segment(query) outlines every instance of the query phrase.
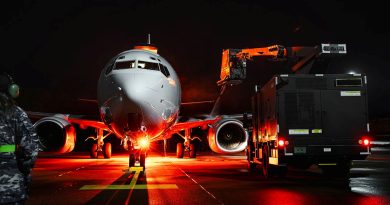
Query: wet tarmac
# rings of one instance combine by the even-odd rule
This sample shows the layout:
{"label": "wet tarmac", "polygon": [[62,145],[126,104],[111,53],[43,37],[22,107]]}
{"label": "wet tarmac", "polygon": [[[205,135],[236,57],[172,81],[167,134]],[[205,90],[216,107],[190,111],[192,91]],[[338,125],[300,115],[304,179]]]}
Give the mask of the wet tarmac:
{"label": "wet tarmac", "polygon": [[232,156],[215,154],[207,152],[198,154],[197,159],[176,159],[173,152],[164,157],[157,153],[150,153],[146,161],[147,167],[145,173],[136,168],[129,170],[128,165],[128,156],[124,153],[115,153],[111,159],[89,159],[89,153],[71,153],[63,155],[55,155],[41,154],[33,171],[33,182],[31,187],[30,198],[27,204],[200,204],[204,205],[209,204],[390,204],[390,148],[381,148],[366,160],[353,162],[349,178],[334,176],[324,175],[318,167],[314,166],[306,170],[296,169],[290,166],[287,176],[283,177],[273,176],[266,180],[260,173],[248,173],[245,157],[241,154]]}

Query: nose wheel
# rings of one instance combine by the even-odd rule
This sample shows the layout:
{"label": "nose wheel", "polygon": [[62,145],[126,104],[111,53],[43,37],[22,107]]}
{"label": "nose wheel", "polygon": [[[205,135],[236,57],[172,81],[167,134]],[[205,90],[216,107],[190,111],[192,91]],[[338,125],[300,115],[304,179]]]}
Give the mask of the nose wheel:
{"label": "nose wheel", "polygon": [[134,145],[130,140],[126,142],[125,143],[129,151],[129,167],[135,167],[137,162],[139,162],[139,166],[144,168],[142,169],[145,170],[146,152],[148,150],[144,149],[135,149]]}
{"label": "nose wheel", "polygon": [[143,169],[145,170],[146,160],[146,153],[140,153],[143,151],[137,150],[132,150],[136,152],[137,153],[130,153],[129,156],[129,167],[135,167],[137,161],[139,162],[139,166],[144,168]]}
{"label": "nose wheel", "polygon": [[134,167],[135,165],[136,159],[135,158],[135,154],[134,153],[130,153],[129,156],[129,167]]}

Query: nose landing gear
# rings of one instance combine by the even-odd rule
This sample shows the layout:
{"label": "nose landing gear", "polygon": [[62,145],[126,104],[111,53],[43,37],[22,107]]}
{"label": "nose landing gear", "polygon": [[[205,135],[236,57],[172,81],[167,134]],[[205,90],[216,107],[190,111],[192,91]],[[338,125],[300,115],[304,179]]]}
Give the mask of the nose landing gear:
{"label": "nose landing gear", "polygon": [[133,167],[136,166],[136,162],[139,162],[139,166],[143,168],[144,171],[145,169],[145,164],[149,140],[146,138],[141,139],[141,143],[137,143],[137,145],[134,143],[126,136],[124,140],[123,138],[123,144],[125,149],[129,151],[129,167]]}
{"label": "nose landing gear", "polygon": [[146,153],[146,151],[138,150],[132,150],[134,151],[130,151],[129,156],[129,167],[134,167],[136,164],[136,162],[139,162],[139,166],[144,168],[142,169],[145,170]]}

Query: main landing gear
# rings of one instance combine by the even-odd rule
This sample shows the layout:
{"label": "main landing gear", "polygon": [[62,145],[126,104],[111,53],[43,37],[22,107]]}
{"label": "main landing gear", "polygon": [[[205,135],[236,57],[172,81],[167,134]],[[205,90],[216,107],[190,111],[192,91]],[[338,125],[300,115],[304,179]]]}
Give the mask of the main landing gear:
{"label": "main landing gear", "polygon": [[177,158],[182,158],[184,157],[184,153],[187,152],[190,159],[191,158],[196,158],[196,148],[194,143],[193,140],[198,139],[200,142],[201,140],[199,137],[190,135],[190,131],[189,129],[185,129],[185,134],[184,136],[179,133],[176,133],[184,139],[184,143],[177,143],[176,154]]}
{"label": "main landing gear", "polygon": [[112,152],[112,147],[111,143],[107,142],[108,143],[104,143],[104,139],[110,135],[112,133],[110,132],[103,136],[103,131],[102,129],[98,129],[97,132],[97,136],[95,137],[92,136],[88,137],[85,141],[89,140],[87,139],[92,139],[95,141],[96,141],[92,146],[90,150],[90,157],[93,158],[98,158],[99,154],[99,153],[103,153],[104,157],[104,158],[108,159],[111,158]]}

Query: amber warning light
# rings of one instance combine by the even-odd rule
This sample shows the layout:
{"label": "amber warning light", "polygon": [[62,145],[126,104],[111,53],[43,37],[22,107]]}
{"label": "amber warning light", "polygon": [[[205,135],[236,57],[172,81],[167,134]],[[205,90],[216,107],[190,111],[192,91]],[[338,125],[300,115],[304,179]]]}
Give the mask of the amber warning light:
{"label": "amber warning light", "polygon": [[157,47],[150,45],[138,45],[133,47],[135,48],[133,49],[147,50],[152,52],[157,53],[158,50]]}

